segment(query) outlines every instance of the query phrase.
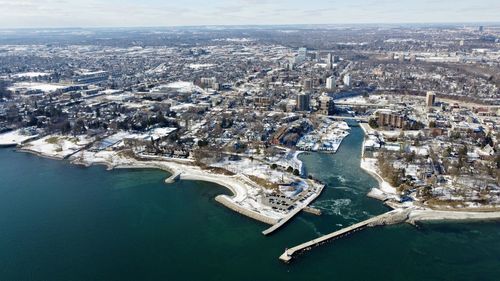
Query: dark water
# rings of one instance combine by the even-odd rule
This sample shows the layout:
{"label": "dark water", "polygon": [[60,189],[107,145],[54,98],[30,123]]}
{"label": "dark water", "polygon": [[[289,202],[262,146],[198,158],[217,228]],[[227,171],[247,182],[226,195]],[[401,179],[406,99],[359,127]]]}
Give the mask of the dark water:
{"label": "dark water", "polygon": [[418,229],[405,225],[370,229],[313,250],[288,265],[283,264],[277,259],[285,247],[289,247],[385,211],[385,207],[379,202],[368,198],[364,195],[377,182],[358,168],[362,131],[353,127],[353,132],[343,144],[337,155],[316,154],[302,155],[308,172],[327,182],[329,186],[314,205],[325,212],[321,217],[302,213],[281,231],[270,237],[263,237],[260,232],[267,226],[229,211],[214,201],[215,195],[228,192],[215,184],[183,181],[172,185],[163,184],[166,173],[154,170],[129,170],[107,171],[102,167],[83,168],[60,161],[49,160],[4,149],[0,149],[0,280],[500,280],[500,223],[452,224],[426,224]]}

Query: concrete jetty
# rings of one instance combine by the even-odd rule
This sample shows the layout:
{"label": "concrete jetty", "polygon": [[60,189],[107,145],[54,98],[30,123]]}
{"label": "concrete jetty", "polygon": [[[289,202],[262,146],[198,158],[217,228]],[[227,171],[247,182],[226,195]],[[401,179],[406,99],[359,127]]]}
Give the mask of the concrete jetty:
{"label": "concrete jetty", "polygon": [[278,222],[262,232],[263,235],[268,235],[279,229],[279,228],[285,224],[303,209],[301,208],[296,208],[285,217],[279,220]]}
{"label": "concrete jetty", "polygon": [[[313,195],[304,202],[302,206],[298,206],[294,209],[285,217],[280,220],[275,224],[261,233],[264,235],[268,235],[274,232],[280,228],[284,225],[296,215],[301,211],[308,207],[308,204],[312,203],[321,193],[325,186],[326,185],[321,185],[316,191],[314,195]],[[310,210],[312,209],[311,207]]]}
{"label": "concrete jetty", "polygon": [[296,256],[315,247],[336,239],[343,237],[350,234],[361,230],[367,227],[372,227],[380,225],[384,225],[395,224],[403,222],[407,220],[410,212],[410,210],[397,209],[355,224],[337,231],[331,233],[304,243],[294,247],[285,250],[285,252],[278,258],[282,261],[288,263]]}
{"label": "concrete jetty", "polygon": [[322,214],[321,211],[321,210],[311,207],[308,206],[303,209],[304,211],[305,212],[319,216]]}
{"label": "concrete jetty", "polygon": [[181,172],[177,172],[173,174],[171,175],[173,176],[171,176],[165,180],[165,183],[173,183],[180,179]]}

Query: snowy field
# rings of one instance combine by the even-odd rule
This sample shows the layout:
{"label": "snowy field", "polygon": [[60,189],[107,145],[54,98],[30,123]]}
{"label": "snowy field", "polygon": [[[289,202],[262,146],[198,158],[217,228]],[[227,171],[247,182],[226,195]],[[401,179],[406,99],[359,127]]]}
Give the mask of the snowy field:
{"label": "snowy field", "polygon": [[349,127],[347,123],[342,121],[338,122],[335,122],[328,120],[318,129],[307,134],[302,137],[297,144],[298,148],[305,151],[325,151],[336,152],[340,146],[344,138],[349,135]]}
{"label": "snowy field", "polygon": [[30,142],[23,146],[23,149],[38,153],[44,156],[55,158],[62,159],[72,154],[81,149],[92,141],[86,136],[80,136],[74,137],[68,136],[54,135],[50,135],[40,139]]}
{"label": "snowy field", "polygon": [[0,134],[0,146],[14,146],[22,143],[33,138],[37,137],[37,135],[30,135],[25,133],[23,129],[18,129],[20,130],[17,130],[2,134]]}
{"label": "snowy field", "polygon": [[44,83],[24,82],[20,83],[15,83],[12,87],[8,87],[10,91],[14,91],[30,90],[28,91],[39,90],[45,92],[53,92],[60,89],[67,87],[66,85],[54,84]]}
{"label": "snowy field", "polygon": [[12,75],[12,77],[17,78],[33,78],[38,77],[49,76],[50,74],[51,73],[41,72],[25,72],[23,73],[19,73]]}
{"label": "snowy field", "polygon": [[216,167],[220,167],[230,171],[236,174],[242,174],[249,175],[261,178],[267,180],[272,183],[279,183],[295,181],[295,178],[290,177],[289,174],[281,171],[272,169],[267,165],[255,160],[253,162],[249,159],[243,158],[243,159],[235,161],[224,160],[224,161],[213,164],[210,166]]}
{"label": "snowy field", "polygon": [[194,91],[201,91],[202,89],[195,85],[191,82],[177,81],[179,82],[168,83],[170,84],[158,86],[158,88],[165,88],[172,89],[176,90],[180,92],[190,93]]}
{"label": "snowy field", "polygon": [[291,167],[298,170],[302,173],[302,168],[303,164],[301,160],[297,157],[303,152],[301,151],[294,151],[287,148],[283,148],[286,152],[282,155],[278,155],[274,157],[267,157],[265,158],[268,162],[277,164],[278,165],[286,168]]}
{"label": "snowy field", "polygon": [[189,68],[197,70],[202,69],[206,69],[211,68],[215,66],[214,64],[191,64],[190,63]]}
{"label": "snowy field", "polygon": [[399,196],[398,196],[396,188],[383,179],[379,174],[379,170],[377,166],[377,159],[373,158],[365,158],[361,160],[361,168],[373,175],[377,179],[379,183],[378,188],[374,188],[369,192],[368,196],[381,200],[385,200],[390,198],[392,199],[399,200]]}

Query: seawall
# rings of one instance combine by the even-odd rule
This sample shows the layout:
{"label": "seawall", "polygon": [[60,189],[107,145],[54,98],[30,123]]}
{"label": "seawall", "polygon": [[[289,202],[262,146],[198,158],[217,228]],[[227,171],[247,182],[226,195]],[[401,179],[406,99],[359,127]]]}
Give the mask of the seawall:
{"label": "seawall", "polygon": [[278,223],[278,220],[270,218],[244,208],[236,204],[229,199],[228,199],[226,195],[218,195],[220,196],[216,196],[215,200],[223,205],[228,208],[243,215],[262,222],[271,225]]}

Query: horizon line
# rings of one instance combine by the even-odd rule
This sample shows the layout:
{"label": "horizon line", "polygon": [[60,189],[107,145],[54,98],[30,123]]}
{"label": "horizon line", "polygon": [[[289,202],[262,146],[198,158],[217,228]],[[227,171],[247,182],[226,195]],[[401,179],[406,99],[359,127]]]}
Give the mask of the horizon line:
{"label": "horizon line", "polygon": [[384,25],[388,26],[409,25],[456,25],[454,26],[475,24],[478,25],[500,25],[500,21],[464,21],[462,22],[389,22],[355,23],[300,23],[292,24],[294,23],[274,24],[217,24],[195,25],[155,25],[133,26],[67,26],[27,27],[0,27],[0,30],[30,30],[53,29],[132,29],[136,28],[140,29],[157,28],[196,28],[219,27],[294,27],[317,26],[379,26]]}

